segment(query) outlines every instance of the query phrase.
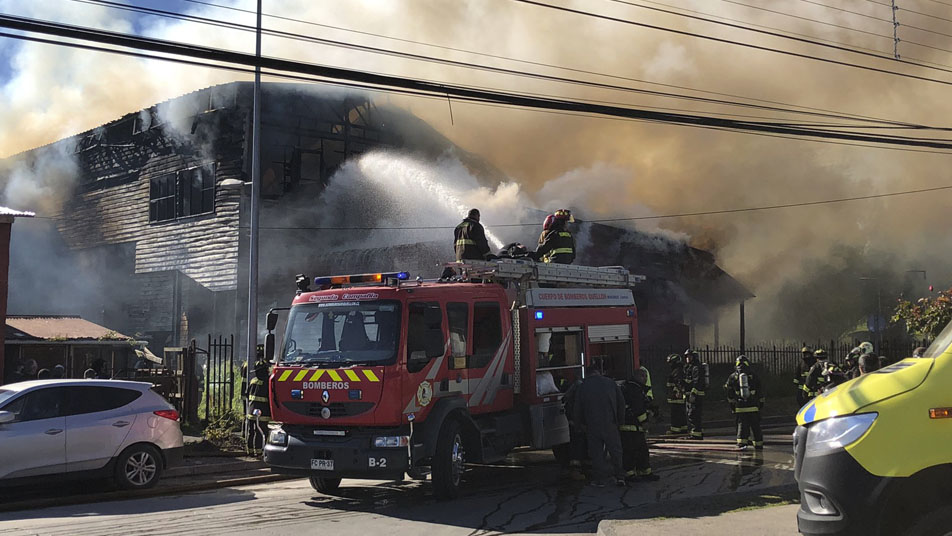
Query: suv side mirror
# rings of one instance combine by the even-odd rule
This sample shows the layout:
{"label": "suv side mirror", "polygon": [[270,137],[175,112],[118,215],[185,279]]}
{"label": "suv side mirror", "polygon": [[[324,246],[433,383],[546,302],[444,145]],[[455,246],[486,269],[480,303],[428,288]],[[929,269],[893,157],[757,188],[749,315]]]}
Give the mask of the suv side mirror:
{"label": "suv side mirror", "polygon": [[0,411],[0,424],[4,424],[9,423],[15,420],[16,414],[12,412],[6,411]]}
{"label": "suv side mirror", "polygon": [[278,314],[272,311],[268,313],[266,318],[267,330],[270,332],[274,330],[277,324],[278,318]]}

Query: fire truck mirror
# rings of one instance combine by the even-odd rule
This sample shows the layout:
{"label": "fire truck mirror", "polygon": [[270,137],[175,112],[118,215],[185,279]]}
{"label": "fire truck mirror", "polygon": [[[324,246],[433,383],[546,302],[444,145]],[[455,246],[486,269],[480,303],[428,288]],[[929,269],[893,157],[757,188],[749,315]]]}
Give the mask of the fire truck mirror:
{"label": "fire truck mirror", "polygon": [[[275,329],[278,319],[278,313],[274,312],[269,312],[266,317],[267,331],[271,332]],[[270,355],[272,354],[267,354]]]}
{"label": "fire truck mirror", "polygon": [[274,333],[269,332],[265,337],[264,350],[264,357],[266,361],[271,362],[274,360],[275,348],[275,340],[276,338]]}
{"label": "fire truck mirror", "polygon": [[442,329],[437,327],[438,328],[427,328],[424,337],[424,344],[425,354],[428,359],[439,357],[443,355],[445,350],[445,344]]}

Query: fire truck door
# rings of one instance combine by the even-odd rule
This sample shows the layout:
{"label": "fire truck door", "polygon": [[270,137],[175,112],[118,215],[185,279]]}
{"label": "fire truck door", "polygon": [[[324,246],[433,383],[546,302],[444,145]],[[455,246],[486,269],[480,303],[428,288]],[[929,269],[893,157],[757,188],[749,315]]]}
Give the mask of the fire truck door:
{"label": "fire truck door", "polygon": [[467,358],[464,375],[467,383],[467,391],[469,395],[468,405],[471,412],[478,413],[502,409],[512,405],[512,377],[511,364],[507,358],[507,350],[512,331],[506,324],[504,333],[503,309],[499,301],[475,301],[472,308],[471,337],[470,343],[471,353]]}

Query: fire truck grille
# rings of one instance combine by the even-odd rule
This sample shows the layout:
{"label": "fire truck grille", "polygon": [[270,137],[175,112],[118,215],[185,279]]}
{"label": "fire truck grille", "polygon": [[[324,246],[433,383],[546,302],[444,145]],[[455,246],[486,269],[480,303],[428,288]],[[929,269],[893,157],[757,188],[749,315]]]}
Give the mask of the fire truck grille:
{"label": "fire truck grille", "polygon": [[335,402],[325,405],[315,402],[286,402],[282,404],[289,410],[300,415],[311,417],[321,417],[322,410],[325,406],[331,410],[330,418],[350,417],[362,414],[370,410],[375,405],[371,402]]}

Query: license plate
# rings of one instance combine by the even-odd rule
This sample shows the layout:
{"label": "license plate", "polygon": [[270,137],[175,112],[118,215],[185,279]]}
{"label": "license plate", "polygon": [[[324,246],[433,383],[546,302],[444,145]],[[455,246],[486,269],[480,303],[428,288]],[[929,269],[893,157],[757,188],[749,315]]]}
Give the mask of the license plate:
{"label": "license plate", "polygon": [[311,459],[310,465],[312,470],[326,470],[330,471],[334,470],[334,460],[320,459]]}

